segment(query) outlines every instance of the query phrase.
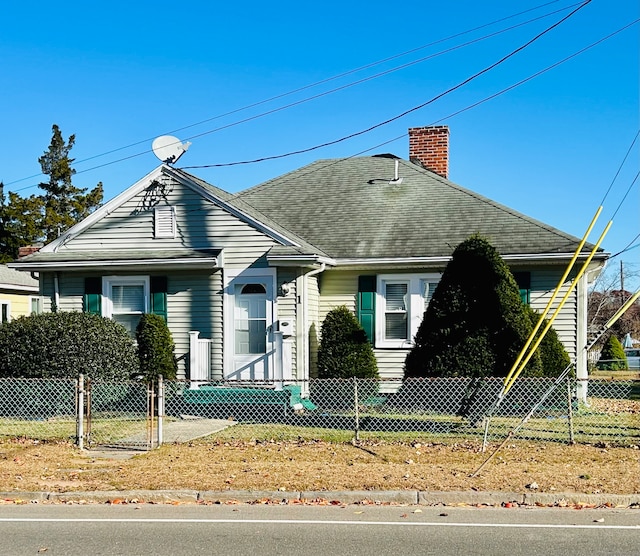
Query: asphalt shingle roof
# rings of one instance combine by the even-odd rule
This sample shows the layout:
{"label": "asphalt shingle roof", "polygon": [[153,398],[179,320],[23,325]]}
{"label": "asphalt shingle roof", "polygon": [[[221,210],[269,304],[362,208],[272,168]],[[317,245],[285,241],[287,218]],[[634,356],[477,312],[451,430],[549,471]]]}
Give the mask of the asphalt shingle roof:
{"label": "asphalt shingle roof", "polygon": [[29,273],[11,269],[5,265],[0,265],[0,285],[11,286],[34,288],[37,288],[39,283],[37,279],[34,279]]}
{"label": "asphalt shingle roof", "polygon": [[329,160],[321,160],[237,194],[235,198],[244,202],[334,258],[356,259],[449,256],[457,245],[476,232],[487,237],[502,255],[521,254],[527,255],[573,253],[579,244],[579,239],[497,203],[472,191],[459,186],[411,162],[399,159],[400,184],[389,183],[394,177],[395,157],[374,156]]}

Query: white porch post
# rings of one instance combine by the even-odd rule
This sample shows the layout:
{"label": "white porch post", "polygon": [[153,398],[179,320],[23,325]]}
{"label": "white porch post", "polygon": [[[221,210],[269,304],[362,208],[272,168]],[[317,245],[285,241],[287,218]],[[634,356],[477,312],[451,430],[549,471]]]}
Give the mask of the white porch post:
{"label": "white porch post", "polygon": [[201,374],[199,366],[200,359],[199,356],[199,331],[189,331],[189,358],[189,379],[191,380],[190,387],[191,389],[199,387],[195,381],[199,378]]}
{"label": "white porch post", "polygon": [[283,390],[283,381],[284,375],[283,366],[283,333],[277,330],[274,334],[274,381],[276,390]]}

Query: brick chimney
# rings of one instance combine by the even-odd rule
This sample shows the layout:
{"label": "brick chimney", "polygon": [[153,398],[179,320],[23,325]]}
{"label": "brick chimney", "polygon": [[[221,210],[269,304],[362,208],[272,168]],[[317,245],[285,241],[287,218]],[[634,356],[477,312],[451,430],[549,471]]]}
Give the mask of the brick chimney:
{"label": "brick chimney", "polygon": [[39,251],[42,247],[41,245],[39,246],[33,246],[19,247],[18,258],[21,258],[32,254]]}
{"label": "brick chimney", "polygon": [[417,161],[427,169],[445,178],[448,178],[449,139],[449,130],[448,126],[432,126],[428,127],[409,128],[409,159],[412,161]]}

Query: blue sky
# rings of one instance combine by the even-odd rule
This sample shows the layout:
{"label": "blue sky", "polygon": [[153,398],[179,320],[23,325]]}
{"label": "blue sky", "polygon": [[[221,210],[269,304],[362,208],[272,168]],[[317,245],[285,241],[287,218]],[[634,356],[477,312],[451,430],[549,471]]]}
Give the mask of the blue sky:
{"label": "blue sky", "polygon": [[[76,186],[91,187],[102,180],[107,200],[138,180],[160,163],[150,151],[152,138],[168,133],[194,143],[176,166],[227,164],[290,153],[354,134],[424,104],[517,49],[580,5],[570,0],[407,1],[397,4],[382,1],[305,3],[299,2],[127,2],[14,2],[2,7],[0,106],[0,177],[6,189],[26,195],[37,192],[39,157],[49,144],[52,124],[59,124],[64,136],[75,134]],[[266,162],[189,170],[211,183],[233,193],[319,159],[388,152],[408,158],[407,128],[440,123],[450,126],[450,180],[581,238],[618,171],[591,239],[595,240],[615,211],[614,223],[602,246],[612,254],[640,242],[640,182],[632,185],[639,169],[640,138],[620,167],[640,127],[639,102],[640,3],[635,0],[595,0],[513,57],[444,97],[372,131],[322,149]],[[557,63],[636,21],[633,25],[546,72],[481,105],[455,114]],[[613,261],[618,269],[621,258],[631,275],[640,275],[640,248],[631,249]]]}

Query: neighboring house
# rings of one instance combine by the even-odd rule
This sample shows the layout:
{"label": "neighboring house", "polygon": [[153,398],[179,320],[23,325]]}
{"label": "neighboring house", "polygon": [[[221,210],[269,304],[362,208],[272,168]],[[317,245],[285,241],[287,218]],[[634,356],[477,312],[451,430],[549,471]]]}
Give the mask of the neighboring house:
{"label": "neighboring house", "polygon": [[31,277],[29,273],[17,271],[10,268],[5,265],[0,265],[0,323],[4,323],[24,315],[41,312],[41,300],[39,296],[39,281]]}
{"label": "neighboring house", "polygon": [[[319,331],[326,313],[342,303],[355,312],[372,341],[382,377],[402,377],[403,363],[426,306],[455,247],[475,232],[487,237],[513,270],[525,301],[542,310],[579,243],[578,239],[523,215],[448,181],[448,127],[411,128],[409,161],[386,155],[319,161],[233,196],[183,171],[163,164],[37,253],[11,264],[17,269],[39,271],[46,311],[54,302],[60,310],[92,311],[119,321],[132,332],[142,312],[155,312],[165,316],[174,338],[182,377],[193,379],[304,379],[313,376]],[[554,325],[570,354],[578,357],[578,375],[586,377],[586,298],[588,277],[599,270],[607,256],[600,250]],[[585,247],[580,264],[589,252]]]}

